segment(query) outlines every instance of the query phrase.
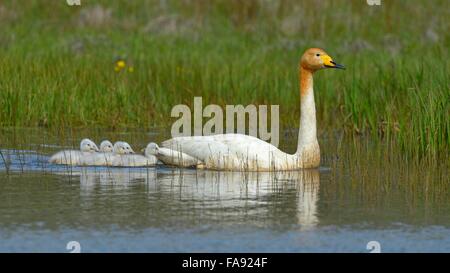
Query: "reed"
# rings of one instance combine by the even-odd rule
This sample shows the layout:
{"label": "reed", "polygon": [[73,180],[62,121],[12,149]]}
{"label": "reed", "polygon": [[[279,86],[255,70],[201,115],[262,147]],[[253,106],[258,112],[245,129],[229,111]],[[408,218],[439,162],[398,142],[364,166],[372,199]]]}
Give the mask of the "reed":
{"label": "reed", "polygon": [[[12,1],[0,3],[0,21],[2,28],[0,35],[0,127],[47,127],[54,130],[85,127],[106,127],[116,130],[128,127],[149,128],[171,124],[170,111],[173,106],[181,103],[192,105],[194,96],[202,96],[204,104],[280,104],[281,130],[298,126],[299,100],[297,81],[297,62],[304,49],[311,46],[324,47],[335,59],[349,67],[345,72],[317,73],[315,84],[319,128],[322,136],[338,130],[351,137],[367,136],[393,145],[412,158],[434,160],[447,156],[450,145],[450,96],[449,27],[447,1],[383,1],[382,7],[370,7],[363,1],[187,1],[82,1],[82,7],[68,7],[63,0],[50,4],[46,1],[35,0],[22,3]],[[117,72],[115,67],[118,57],[126,60],[126,68]]]}

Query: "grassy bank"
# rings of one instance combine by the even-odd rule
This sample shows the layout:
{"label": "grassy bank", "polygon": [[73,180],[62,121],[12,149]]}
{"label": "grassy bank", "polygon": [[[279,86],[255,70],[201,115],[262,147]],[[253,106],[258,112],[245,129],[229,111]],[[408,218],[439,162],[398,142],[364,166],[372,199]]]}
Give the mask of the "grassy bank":
{"label": "grassy bank", "polygon": [[[380,7],[369,6],[363,1],[142,1],[82,1],[81,7],[69,7],[62,1],[5,1],[0,4],[0,126],[42,126],[58,129],[65,127],[150,127],[171,125],[170,111],[173,106],[181,103],[192,105],[194,96],[203,96],[203,104],[279,104],[282,128],[297,127],[299,114],[297,72],[297,62],[304,49],[313,46],[322,47],[338,61],[349,68],[345,71],[322,71],[317,74],[315,85],[319,127],[322,133],[338,130],[352,136],[369,135],[376,139],[389,140],[411,156],[436,158],[447,154],[450,144],[450,111],[449,10],[447,1],[383,1]],[[118,72],[114,69],[117,58],[125,58],[128,67]]]}

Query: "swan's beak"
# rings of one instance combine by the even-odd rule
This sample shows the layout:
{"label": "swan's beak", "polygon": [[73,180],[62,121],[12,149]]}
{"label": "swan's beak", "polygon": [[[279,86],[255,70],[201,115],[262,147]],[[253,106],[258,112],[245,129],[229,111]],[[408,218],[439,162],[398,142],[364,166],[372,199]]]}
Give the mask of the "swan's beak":
{"label": "swan's beak", "polygon": [[345,69],[344,65],[338,64],[332,60],[332,58],[328,55],[322,55],[321,57],[324,65],[325,67],[330,68]]}
{"label": "swan's beak", "polygon": [[333,61],[331,62],[334,66],[330,67],[332,68],[343,69],[345,70],[345,67],[343,65],[336,63]]}

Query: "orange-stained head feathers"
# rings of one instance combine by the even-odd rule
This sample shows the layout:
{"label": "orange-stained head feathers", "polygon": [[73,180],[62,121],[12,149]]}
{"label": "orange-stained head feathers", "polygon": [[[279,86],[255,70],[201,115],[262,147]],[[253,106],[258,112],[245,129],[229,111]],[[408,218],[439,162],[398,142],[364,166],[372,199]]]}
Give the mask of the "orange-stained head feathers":
{"label": "orange-stained head feathers", "polygon": [[333,68],[346,69],[342,65],[335,63],[332,59],[323,49],[317,48],[309,48],[311,49],[306,50],[304,54],[302,56],[300,61],[300,65],[303,69],[311,71],[309,72],[314,72],[321,69],[328,68]]}
{"label": "orange-stained head feathers", "polygon": [[342,65],[335,63],[329,55],[323,50],[319,48],[309,48],[302,56],[300,62],[299,76],[301,96],[305,96],[312,87],[313,79],[313,73],[318,70],[326,68],[333,68],[346,69]]}

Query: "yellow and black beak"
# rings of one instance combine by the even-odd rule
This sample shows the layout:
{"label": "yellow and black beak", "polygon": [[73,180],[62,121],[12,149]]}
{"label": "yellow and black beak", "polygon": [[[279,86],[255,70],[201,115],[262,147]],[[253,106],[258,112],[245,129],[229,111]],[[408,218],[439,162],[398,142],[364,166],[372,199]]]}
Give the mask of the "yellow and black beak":
{"label": "yellow and black beak", "polygon": [[325,67],[334,68],[341,69],[345,69],[345,67],[343,65],[335,63],[334,61],[331,61],[332,66],[325,65],[327,66]]}
{"label": "yellow and black beak", "polygon": [[323,63],[325,67],[330,68],[345,69],[345,67],[344,66],[333,61],[331,57],[327,55],[322,55],[321,58],[322,56]]}

